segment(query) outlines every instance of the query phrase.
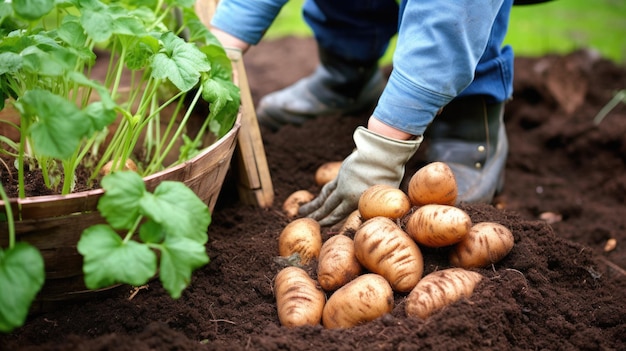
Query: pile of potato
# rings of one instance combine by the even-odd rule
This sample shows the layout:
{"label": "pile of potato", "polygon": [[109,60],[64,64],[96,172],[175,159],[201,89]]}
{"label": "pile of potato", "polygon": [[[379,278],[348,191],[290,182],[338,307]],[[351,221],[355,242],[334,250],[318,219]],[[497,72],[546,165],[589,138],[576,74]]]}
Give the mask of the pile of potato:
{"label": "pile of potato", "polygon": [[[338,234],[323,242],[319,223],[309,218],[296,218],[299,205],[312,200],[313,195],[306,191],[296,192],[285,201],[283,209],[292,220],[282,231],[279,238],[279,256],[286,257],[298,254],[303,265],[317,262],[317,275],[314,280],[302,267],[292,266],[283,269],[277,274],[274,285],[280,323],[285,326],[317,325],[321,322],[325,328],[347,328],[368,322],[391,312],[394,307],[394,293],[407,294],[404,303],[406,315],[425,318],[440,309],[464,297],[470,296],[483,275],[471,269],[489,266],[503,259],[513,248],[514,238],[510,230],[501,224],[490,222],[474,223],[465,211],[456,206],[457,186],[453,173],[445,163],[433,162],[418,170],[410,180],[407,192],[385,185],[375,185],[365,191],[359,200],[358,209],[347,218]],[[450,268],[438,270],[423,277],[424,262],[420,247],[442,248],[449,247]],[[316,181],[318,185],[331,180],[332,176],[319,180],[316,173]],[[326,164],[318,169],[336,175]]]}

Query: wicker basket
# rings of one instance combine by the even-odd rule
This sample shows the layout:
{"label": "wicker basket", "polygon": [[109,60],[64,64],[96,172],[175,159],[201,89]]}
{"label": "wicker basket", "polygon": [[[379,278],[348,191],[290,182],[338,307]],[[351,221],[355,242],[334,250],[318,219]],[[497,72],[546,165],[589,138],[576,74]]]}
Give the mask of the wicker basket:
{"label": "wicker basket", "polygon": [[[46,279],[43,287],[31,308],[31,313],[48,310],[57,307],[60,302],[82,298],[90,298],[122,285],[118,285],[97,291],[87,289],[84,284],[82,268],[83,260],[76,247],[83,230],[92,225],[105,222],[97,210],[97,203],[105,191],[98,189],[63,195],[41,196],[22,199],[15,198],[10,201],[15,218],[22,218],[15,223],[16,241],[26,241],[40,250],[44,259]],[[182,181],[204,201],[212,212],[223,184],[232,159],[241,125],[241,109],[234,126],[225,136],[213,143],[193,159],[144,178],[147,189],[152,192],[157,185],[166,180]],[[8,247],[8,229],[4,223],[0,228],[0,247]],[[4,209],[4,203],[0,200],[0,209]]]}

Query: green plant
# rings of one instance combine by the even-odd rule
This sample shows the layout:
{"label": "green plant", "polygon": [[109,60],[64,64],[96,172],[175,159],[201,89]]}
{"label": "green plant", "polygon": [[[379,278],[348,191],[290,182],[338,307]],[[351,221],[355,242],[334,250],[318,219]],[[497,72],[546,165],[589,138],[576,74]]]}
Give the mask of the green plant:
{"label": "green plant", "polygon": [[[142,177],[184,161],[201,151],[205,134],[210,132],[218,139],[232,129],[240,106],[239,90],[232,82],[231,62],[222,46],[197,17],[193,10],[194,0],[121,0],[15,0],[0,3],[0,110],[12,106],[19,114],[18,120],[0,120],[19,132],[19,141],[0,136],[1,154],[15,158],[19,184],[19,198],[25,198],[24,175],[26,169],[39,168],[49,188],[62,187],[61,194],[72,193],[75,183],[74,175],[79,164],[91,171],[91,180],[99,179],[104,191],[97,208],[107,223],[89,227],[82,234],[77,248],[84,258],[83,271],[87,288],[95,289],[121,283],[141,285],[157,275],[172,298],[178,298],[189,283],[192,271],[210,261],[204,247],[211,218],[208,207],[184,183],[164,181],[151,193],[147,191]],[[21,216],[14,214],[4,188],[0,187],[3,209],[0,221],[8,223],[9,245],[0,251],[0,332],[7,332],[23,324],[32,302],[43,285],[45,278],[44,262],[39,251],[28,243],[16,242],[14,223]],[[201,98],[209,103],[209,112],[194,137],[188,136],[187,123]],[[94,66],[104,58],[107,71],[102,77],[94,75]],[[129,159],[137,161],[137,173],[120,171]],[[165,164],[165,156],[180,146],[175,164]],[[112,161],[112,173],[101,178],[99,171]]]}
{"label": "green plant", "polygon": [[[9,247],[5,249],[0,248],[0,290],[2,294],[0,298],[0,332],[8,332],[22,325],[28,313],[29,308],[33,300],[43,285],[45,276],[43,258],[37,248],[25,242],[15,243],[15,237],[14,222],[11,207],[6,205],[6,213],[9,230]],[[0,198],[7,204],[9,199],[0,182]]]}
{"label": "green plant", "polygon": [[[15,154],[18,162],[19,197],[24,197],[24,171],[27,166],[40,168],[47,186],[53,189],[62,184],[61,194],[73,192],[75,171],[81,163],[92,170],[91,181],[97,177],[101,168],[109,161],[114,161],[113,169],[120,169],[133,154],[142,135],[144,141],[139,171],[144,176],[172,165],[164,165],[165,156],[182,140],[183,145],[178,162],[182,162],[199,150],[204,133],[209,130],[219,138],[233,126],[239,107],[239,90],[232,82],[231,64],[223,48],[196,16],[189,0],[161,0],[106,2],[95,0],[38,1],[35,12],[30,1],[17,0],[10,3],[0,3],[0,86],[0,110],[9,101],[20,114],[19,124],[10,125],[19,130],[21,137],[17,143],[10,144],[5,153]],[[194,139],[185,136],[186,124],[200,97],[210,103],[210,113]],[[93,67],[102,50],[108,52],[109,60],[105,76],[98,80],[91,77]],[[110,125],[117,120],[118,125],[108,143],[103,146]],[[180,35],[183,29],[187,29],[188,41]]]}
{"label": "green plant", "polygon": [[[147,190],[141,176],[131,171],[119,171],[103,177],[102,185],[105,192],[98,202],[98,210],[108,223],[94,225],[84,230],[76,248],[84,258],[83,268],[86,286],[91,289],[107,287],[120,283],[141,286],[157,275],[158,266],[159,278],[171,298],[178,298],[190,282],[193,270],[207,264],[209,260],[204,247],[208,238],[207,231],[211,218],[208,207],[187,187],[181,182],[167,181],[160,183],[152,194]],[[25,242],[16,243],[11,208],[6,206],[7,220],[9,226],[10,244],[6,250],[0,249],[0,289],[3,293],[0,297],[0,332],[7,332],[23,324],[32,302],[43,285],[45,277],[43,257],[35,247]],[[0,195],[6,204],[9,200],[1,186]],[[126,231],[121,237],[118,231]],[[159,258],[154,251],[161,252]]]}
{"label": "green plant", "polygon": [[[206,230],[211,220],[208,208],[190,189],[180,182],[164,181],[157,186],[153,193],[148,192],[141,177],[133,171],[120,171],[104,177],[102,183],[105,192],[98,203],[98,210],[109,223],[91,226],[83,232],[77,248],[84,257],[84,269],[86,286],[91,289],[107,287],[117,283],[125,283],[136,286],[142,285],[157,274],[157,256],[153,250],[160,250],[159,277],[164,287],[173,298],[179,298],[183,289],[189,284],[193,270],[209,262],[204,245],[208,239]],[[127,231],[122,237],[117,233],[118,229]]]}

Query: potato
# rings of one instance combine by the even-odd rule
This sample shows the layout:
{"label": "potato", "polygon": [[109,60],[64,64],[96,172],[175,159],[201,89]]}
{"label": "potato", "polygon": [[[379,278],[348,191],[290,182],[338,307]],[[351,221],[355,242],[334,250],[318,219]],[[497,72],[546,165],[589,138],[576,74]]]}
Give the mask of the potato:
{"label": "potato", "polygon": [[469,297],[478,283],[482,279],[482,275],[478,273],[460,268],[450,268],[434,272],[425,276],[408,295],[405,301],[405,312],[407,316],[419,317],[425,319],[434,312],[459,300],[464,297]]}
{"label": "potato", "polygon": [[276,299],[278,315],[281,325],[288,327],[293,327],[307,325],[316,325],[320,323],[322,317],[323,309],[326,301],[325,294],[317,286],[315,281],[302,268],[291,266],[281,269],[276,277],[274,285],[274,291]]}
{"label": "potato", "polygon": [[322,245],[321,228],[318,222],[310,218],[306,217],[297,219],[289,223],[282,231],[279,237],[279,255],[284,257],[292,255],[297,252],[300,256],[302,264],[306,264],[312,259],[318,257]]}
{"label": "potato", "polygon": [[355,278],[361,273],[362,268],[355,255],[354,243],[352,239],[344,235],[339,234],[331,237],[323,244],[319,255],[318,262],[317,278],[322,288],[326,291],[333,291],[339,288]]}
{"label": "potato", "polygon": [[501,260],[511,251],[514,245],[514,239],[513,235],[509,229],[499,223],[487,222],[481,222],[473,225],[466,237],[456,245],[450,253],[449,258],[452,265],[464,268],[485,267]]}
{"label": "potato", "polygon": [[418,243],[430,247],[442,247],[452,245],[461,241],[470,231],[472,224],[471,219],[467,213],[461,209],[453,206],[434,204],[430,204],[420,207],[410,215],[408,220],[405,225],[405,231]]}
{"label": "potato", "polygon": [[442,162],[432,162],[421,168],[411,177],[408,187],[408,196],[412,204],[416,206],[422,206],[428,204],[435,204],[454,205],[456,201],[458,193],[458,189],[455,177],[452,171],[448,165]]}
{"label": "potato", "polygon": [[348,328],[362,324],[373,320],[391,312],[394,306],[394,297],[392,288],[389,284],[382,276],[372,273],[367,273],[356,278],[333,293],[324,306],[322,317],[322,322],[325,328],[331,329],[338,328]]}
{"label": "potato", "polygon": [[358,212],[358,209],[352,212],[346,219],[342,225],[338,233],[338,234],[342,234],[346,235],[350,233],[354,233],[361,225],[363,221],[359,211]]}
{"label": "potato", "polygon": [[364,221],[379,216],[395,219],[400,218],[410,211],[411,204],[407,195],[401,190],[388,185],[380,184],[372,186],[364,191],[361,195],[358,202],[358,209]]}
{"label": "potato", "polygon": [[[137,167],[135,163],[132,159],[126,159],[125,163],[122,169],[120,170],[129,170],[135,172],[137,171]],[[112,160],[106,163],[100,170],[100,174],[104,176],[109,174],[112,172],[113,162]]]}
{"label": "potato", "polygon": [[315,195],[307,190],[298,190],[293,193],[287,198],[283,204],[282,208],[283,210],[289,218],[294,218],[298,216],[298,211],[300,206],[313,200]]}
{"label": "potato", "polygon": [[422,253],[416,243],[397,225],[391,219],[384,217],[375,217],[363,223],[354,235],[355,254],[359,262],[367,269],[384,277],[391,285],[396,292],[408,292],[416,285],[422,276],[424,266]]}
{"label": "potato", "polygon": [[342,162],[340,161],[335,161],[333,162],[328,162],[323,164],[316,170],[315,177],[315,182],[318,186],[322,186],[331,181],[335,179],[339,172],[340,166],[341,168]]}

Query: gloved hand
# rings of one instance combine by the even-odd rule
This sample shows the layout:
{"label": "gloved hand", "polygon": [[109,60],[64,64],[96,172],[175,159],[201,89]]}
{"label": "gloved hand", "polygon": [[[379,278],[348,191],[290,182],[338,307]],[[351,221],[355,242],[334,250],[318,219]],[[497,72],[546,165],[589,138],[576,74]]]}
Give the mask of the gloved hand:
{"label": "gloved hand", "polygon": [[299,214],[303,216],[307,216],[316,220],[323,226],[333,225],[346,217],[357,208],[359,199],[363,191],[376,184],[385,184],[398,187],[404,175],[405,165],[417,150],[423,138],[421,135],[416,140],[395,140],[375,133],[363,127],[358,127],[354,133],[354,138],[356,149],[344,160],[337,176],[334,180],[323,187],[319,196],[312,201],[300,207]]}

